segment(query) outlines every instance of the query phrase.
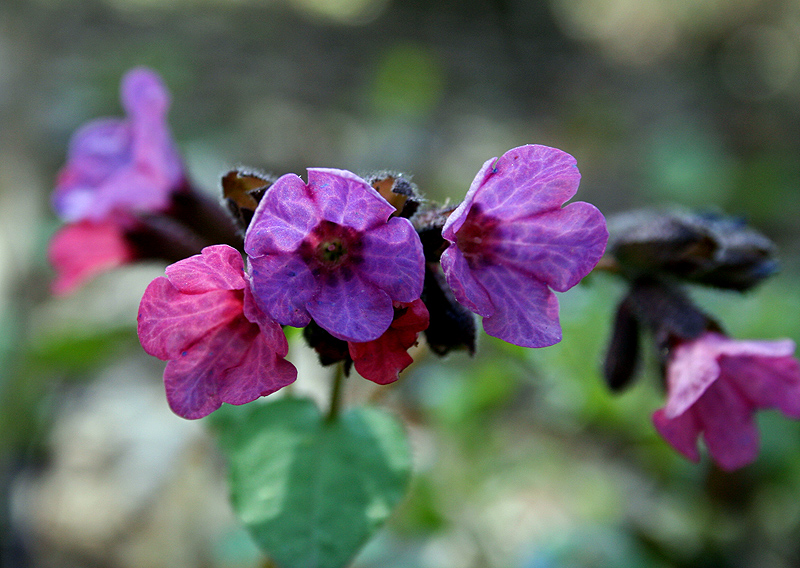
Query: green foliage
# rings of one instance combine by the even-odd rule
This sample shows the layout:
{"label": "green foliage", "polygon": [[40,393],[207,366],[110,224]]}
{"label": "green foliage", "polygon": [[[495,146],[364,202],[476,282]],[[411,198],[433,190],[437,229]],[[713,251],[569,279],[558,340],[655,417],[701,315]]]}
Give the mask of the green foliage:
{"label": "green foliage", "polygon": [[347,565],[367,540],[387,519],[405,494],[411,471],[410,453],[403,427],[390,415],[374,408],[354,408],[333,421],[326,420],[312,401],[303,399],[283,399],[269,404],[252,404],[242,408],[226,408],[213,420],[230,463],[230,482],[234,509],[257,543],[278,565],[287,568],[341,568]]}

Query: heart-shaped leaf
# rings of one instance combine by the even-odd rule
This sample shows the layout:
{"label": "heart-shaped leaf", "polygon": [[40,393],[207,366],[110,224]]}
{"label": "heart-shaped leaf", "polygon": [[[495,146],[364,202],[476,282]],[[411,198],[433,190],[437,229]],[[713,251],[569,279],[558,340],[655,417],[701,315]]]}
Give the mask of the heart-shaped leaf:
{"label": "heart-shaped leaf", "polygon": [[341,568],[347,565],[372,534],[383,524],[405,494],[411,470],[410,453],[404,429],[392,416],[378,409],[366,407],[353,408],[332,422],[324,419],[313,402],[303,399],[283,399],[275,402],[228,409],[215,423],[221,435],[222,447],[229,457],[231,490],[234,509],[259,546],[282,568]]}

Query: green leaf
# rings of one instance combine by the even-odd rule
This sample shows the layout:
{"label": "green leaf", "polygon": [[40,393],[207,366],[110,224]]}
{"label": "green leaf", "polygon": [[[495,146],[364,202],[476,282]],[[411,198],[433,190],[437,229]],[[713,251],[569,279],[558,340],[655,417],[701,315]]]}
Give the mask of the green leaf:
{"label": "green leaf", "polygon": [[391,415],[374,408],[363,407],[350,410],[331,422],[324,419],[313,402],[302,399],[284,399],[271,403],[226,410],[214,424],[221,436],[222,447],[229,457],[231,493],[234,509],[259,546],[282,568],[341,568],[347,565],[372,534],[384,523],[405,494],[411,471],[410,453],[404,429]]}

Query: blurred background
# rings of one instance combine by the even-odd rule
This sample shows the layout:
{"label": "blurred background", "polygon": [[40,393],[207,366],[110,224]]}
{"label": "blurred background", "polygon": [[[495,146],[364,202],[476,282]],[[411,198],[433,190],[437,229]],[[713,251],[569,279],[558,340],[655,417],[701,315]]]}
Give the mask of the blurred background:
{"label": "blurred background", "polygon": [[[142,353],[135,335],[135,315],[142,291],[164,266],[138,265],[107,273],[67,298],[52,298],[45,246],[59,224],[47,200],[73,130],[92,118],[121,115],[117,83],[128,68],[144,64],[160,72],[172,93],[171,126],[196,184],[213,193],[223,172],[239,164],[282,174],[320,165],[366,173],[381,168],[408,172],[428,198],[458,201],[485,160],[526,142],[556,146],[576,156],[583,178],[577,198],[594,203],[609,216],[634,208],[675,204],[740,216],[779,244],[782,273],[746,296],[693,289],[692,296],[737,338],[800,338],[800,222],[800,1],[780,0],[2,0],[0,15],[0,565],[12,567],[257,567],[264,561],[229,511],[223,464],[201,422],[182,421],[168,411],[160,379],[164,364]],[[564,340],[555,347],[530,351],[482,336],[475,358],[459,352],[441,361],[421,347],[400,382],[377,392],[357,376],[348,381],[351,402],[375,398],[401,416],[412,438],[416,474],[407,501],[355,561],[355,568],[733,567],[783,568],[800,565],[800,427],[772,411],[759,414],[763,448],[756,464],[726,475],[707,462],[688,464],[654,433],[649,416],[664,402],[653,357],[642,367],[642,380],[619,397],[606,392],[599,371],[614,308],[625,287],[602,273],[560,297]],[[290,353],[309,392],[326,376],[297,340]]]}

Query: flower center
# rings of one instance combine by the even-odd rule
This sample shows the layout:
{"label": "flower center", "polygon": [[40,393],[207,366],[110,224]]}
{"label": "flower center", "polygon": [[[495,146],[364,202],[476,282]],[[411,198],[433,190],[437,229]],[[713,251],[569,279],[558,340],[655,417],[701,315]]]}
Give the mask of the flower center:
{"label": "flower center", "polygon": [[308,235],[301,246],[300,253],[312,269],[326,271],[337,269],[347,264],[358,262],[361,246],[359,233],[351,228],[333,223],[329,221],[321,221]]}
{"label": "flower center", "polygon": [[491,253],[491,245],[498,223],[496,219],[483,213],[475,206],[469,213],[466,220],[456,234],[456,246],[472,266],[481,260],[485,261]]}

